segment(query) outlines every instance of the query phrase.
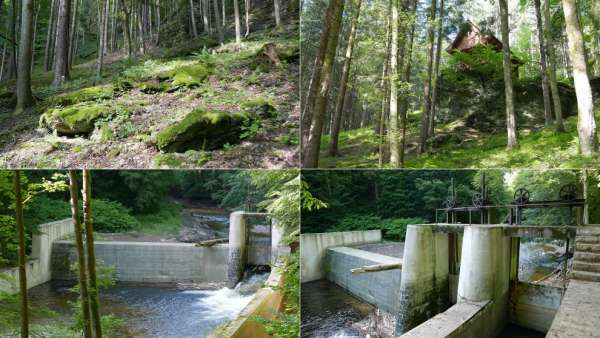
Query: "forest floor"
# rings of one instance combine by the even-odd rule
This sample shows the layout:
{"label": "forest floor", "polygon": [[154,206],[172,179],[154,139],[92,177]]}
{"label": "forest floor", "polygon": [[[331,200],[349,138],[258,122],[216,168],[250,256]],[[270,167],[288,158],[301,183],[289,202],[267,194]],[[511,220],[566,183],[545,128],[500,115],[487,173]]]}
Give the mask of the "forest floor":
{"label": "forest floor", "polygon": [[[507,150],[506,133],[490,134],[471,129],[462,134],[452,135],[459,142],[446,142],[440,146],[430,149],[426,154],[416,155],[416,145],[419,131],[417,125],[409,126],[407,134],[407,150],[405,167],[410,168],[500,168],[525,167],[534,169],[595,167],[600,166],[600,156],[584,157],[578,154],[577,115],[565,119],[565,132],[557,132],[554,127],[545,128],[541,126],[519,130],[519,148]],[[339,156],[333,157],[327,154],[329,136],[323,136],[321,144],[320,167],[354,168],[373,168],[378,166],[378,145],[379,139],[372,126],[350,130],[341,132],[339,142]],[[447,133],[455,122],[436,126],[436,134]],[[384,155],[384,167],[389,167],[389,155],[386,151]],[[600,122],[600,108],[595,111],[597,126]]]}
{"label": "forest floor", "polygon": [[[0,85],[0,165],[5,167],[46,168],[86,167],[109,168],[195,168],[277,168],[297,166],[299,105],[297,81],[299,69],[298,60],[294,55],[298,53],[297,24],[291,24],[282,31],[265,30],[254,32],[238,48],[233,41],[213,48],[203,42],[210,40],[203,36],[182,46],[168,50],[154,50],[142,57],[130,59],[121,54],[108,55],[101,82],[95,80],[95,60],[73,66],[71,80],[61,86],[51,86],[52,72],[34,71],[32,82],[37,103],[34,109],[17,116],[12,113],[15,99],[10,93],[14,87],[14,82]],[[241,126],[242,132],[236,142],[228,142],[213,150],[193,149],[182,152],[166,152],[158,150],[156,138],[160,131],[178,123],[195,110],[235,113],[254,108],[252,104],[265,103],[277,110],[267,117],[262,116],[250,124]],[[39,117],[47,111],[84,105],[109,105],[116,112],[95,122],[94,131],[87,135],[65,136],[43,127]],[[166,89],[152,78],[161,74],[203,64],[208,70],[208,76],[199,84]],[[276,50],[292,56],[289,61],[267,67],[255,65],[264,46],[273,43]],[[106,95],[107,84],[119,89]],[[64,98],[75,98],[65,105]]]}

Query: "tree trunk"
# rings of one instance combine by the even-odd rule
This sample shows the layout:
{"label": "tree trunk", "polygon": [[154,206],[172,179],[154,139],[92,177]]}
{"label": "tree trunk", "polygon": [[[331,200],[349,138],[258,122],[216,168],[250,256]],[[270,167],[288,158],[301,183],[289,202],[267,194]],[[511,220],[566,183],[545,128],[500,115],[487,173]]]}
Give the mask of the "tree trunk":
{"label": "tree trunk", "polygon": [[91,317],[95,334],[94,338],[101,338],[102,334],[101,319],[99,307],[99,291],[97,286],[96,263],[92,220],[91,197],[91,180],[89,170],[83,170],[83,198],[84,216],[87,250],[87,262],[89,274],[89,287],[90,307]]}
{"label": "tree trunk", "polygon": [[[20,303],[20,321],[21,327],[20,332],[22,338],[29,338],[29,320],[28,295],[26,269],[26,253],[25,228],[23,218],[23,200],[21,190],[21,174],[20,170],[15,170],[14,175],[15,207],[15,221],[17,230],[18,242],[18,263],[19,267],[18,271],[19,279]],[[25,8],[27,4],[23,3],[23,8]]]}
{"label": "tree trunk", "polygon": [[161,24],[161,15],[160,4],[160,0],[156,0],[156,13],[157,19],[156,17],[157,23],[157,32],[156,45],[159,45],[160,40]]}
{"label": "tree trunk", "polygon": [[434,43],[435,33],[435,23],[437,10],[436,9],[436,0],[432,0],[429,18],[427,60],[427,77],[424,84],[423,112],[421,118],[421,128],[418,148],[417,150],[419,154],[423,153],[425,151],[426,143],[428,139],[429,121],[431,118],[431,89],[433,74]]}
{"label": "tree trunk", "polygon": [[246,30],[244,36],[247,37],[250,33],[249,17],[250,3],[251,0],[245,0],[245,26]]}
{"label": "tree trunk", "polygon": [[538,38],[540,53],[540,69],[542,81],[542,89],[543,95],[544,109],[545,125],[548,126],[552,124],[553,122],[550,98],[550,91],[547,74],[548,74],[547,67],[547,58],[546,45],[543,32],[544,32],[543,27],[541,11],[541,4],[540,0],[534,0],[534,4],[536,16],[536,20],[538,33]]}
{"label": "tree trunk", "polygon": [[556,61],[555,53],[551,36],[550,0],[544,0],[543,7],[544,23],[543,27],[545,44],[547,56],[547,76],[550,86],[557,131],[561,132],[564,131],[561,102],[558,89],[556,77]]}
{"label": "tree trunk", "polygon": [[399,78],[399,60],[398,56],[399,48],[399,0],[390,0],[392,3],[391,22],[392,20],[390,63],[390,87],[388,137],[390,146],[390,165],[393,167],[400,167],[400,154],[398,120],[398,85],[395,79]]}
{"label": "tree trunk", "polygon": [[69,183],[71,202],[72,221],[74,226],[78,261],[79,282],[83,330],[85,338],[92,338],[92,332],[90,318],[90,313],[88,287],[87,276],[87,265],[84,250],[84,246],[82,230],[79,213],[78,192],[78,187],[76,171],[72,170],[69,170]]}
{"label": "tree trunk", "polygon": [[[318,90],[316,94],[306,148],[303,160],[304,167],[310,168],[314,168],[318,167],[318,160],[320,148],[320,143],[328,97],[330,88],[334,59],[338,42],[339,35],[344,4],[344,0],[331,0],[329,6],[333,10],[327,10],[325,21],[330,23],[326,47],[321,44],[320,48],[326,48],[324,55],[320,76],[318,83]],[[324,29],[322,34],[326,34]]]}
{"label": "tree trunk", "polygon": [[218,0],[212,0],[213,2],[213,7],[215,15],[215,24],[218,36],[218,40],[220,44],[223,44],[224,40],[223,25],[222,27],[219,11]]}
{"label": "tree trunk", "polygon": [[340,88],[339,88],[337,101],[332,123],[329,150],[329,156],[336,156],[338,152],[338,143],[341,119],[343,114],[344,104],[346,96],[347,85],[353,53],[354,42],[356,34],[356,28],[358,23],[362,1],[363,0],[356,0],[355,5],[355,12],[352,20],[345,56],[340,83]]}
{"label": "tree trunk", "polygon": [[507,0],[499,0],[499,6],[500,14],[503,55],[503,68],[505,88],[506,110],[507,132],[507,145],[508,149],[518,146],[516,131],[516,126],[514,106],[513,86],[512,81],[512,66],[509,42],[509,34],[508,11]]}
{"label": "tree trunk", "polygon": [[102,71],[103,67],[105,46],[106,38],[107,31],[106,31],[108,20],[108,13],[109,7],[108,0],[101,0],[102,6],[100,10],[102,14],[99,20],[99,40],[97,57],[96,70],[96,78],[101,80],[102,76]]}
{"label": "tree trunk", "polygon": [[192,28],[192,32],[195,39],[198,35],[195,18],[193,0],[189,0],[190,10],[191,22]]}
{"label": "tree trunk", "polygon": [[573,75],[577,99],[578,111],[578,120],[579,150],[582,155],[589,156],[596,152],[597,148],[596,123],[594,118],[593,101],[591,88],[588,76],[583,37],[580,27],[575,0],[562,0],[569,48],[569,54],[573,69]]}
{"label": "tree trunk", "polygon": [[11,46],[11,52],[9,62],[8,74],[7,78],[10,79],[16,78],[17,74],[17,36],[16,32],[17,28],[16,29],[17,23],[17,0],[12,0],[12,13],[10,27],[10,37],[12,41]]}
{"label": "tree trunk", "polygon": [[434,136],[435,130],[435,122],[437,106],[437,101],[439,93],[439,88],[441,79],[440,72],[440,65],[443,34],[444,6],[444,0],[440,0],[439,7],[439,14],[437,22],[437,35],[436,50],[434,64],[434,71],[432,83],[431,107],[430,109],[431,111],[428,126],[428,137],[430,138]]}
{"label": "tree trunk", "polygon": [[[400,160],[400,168],[404,167],[406,143],[407,115],[408,105],[408,101],[406,97],[404,97],[400,100],[399,111],[401,122]],[[404,70],[403,79],[403,83],[410,83],[412,60],[412,53],[415,34],[416,18],[415,18],[411,25],[411,30],[410,30],[408,43],[405,54],[405,58],[406,62],[403,63]],[[410,4],[410,11],[414,17],[416,17],[417,5],[417,0],[412,0]]]}
{"label": "tree trunk", "polygon": [[226,7],[225,0],[221,0],[222,10],[222,25],[224,31],[226,27]]}
{"label": "tree trunk", "polygon": [[69,79],[68,59],[69,45],[69,31],[70,25],[69,25],[71,9],[71,0],[59,0],[58,24],[57,29],[57,38],[55,50],[54,65],[54,76],[53,85],[60,85]]}
{"label": "tree trunk", "polygon": [[146,52],[146,46],[145,42],[144,29],[142,21],[142,8],[140,4],[136,13],[138,30],[138,37],[140,45],[140,52],[143,56]]}
{"label": "tree trunk", "polygon": [[78,4],[80,0],[74,0],[73,16],[71,24],[70,33],[69,55],[68,57],[69,63],[69,67],[71,70],[73,63],[76,34],[78,15]]}
{"label": "tree trunk", "polygon": [[33,0],[23,0],[22,5],[22,14],[21,34],[19,50],[19,56],[17,84],[17,104],[15,110],[15,114],[20,114],[27,108],[33,105],[34,101],[31,89],[31,78],[33,25]]}
{"label": "tree trunk", "polygon": [[[379,118],[378,129],[379,142],[378,147],[378,167],[382,168],[384,163],[383,156],[384,158],[385,130],[385,122],[387,118],[387,112],[389,108],[389,92],[388,77],[391,40],[391,21],[388,16],[388,20],[386,32],[386,52],[382,71],[381,86],[383,90],[383,97],[381,111]],[[389,5],[388,7],[388,13],[390,10]],[[391,2],[389,2],[390,6]]]}
{"label": "tree trunk", "polygon": [[274,0],[274,13],[276,25],[277,28],[280,28],[281,26],[280,7],[280,0]]}
{"label": "tree trunk", "polygon": [[132,42],[130,26],[131,12],[131,8],[126,6],[125,0],[121,0],[121,4],[123,9],[125,21],[125,27],[122,28],[125,32],[127,42],[128,50],[128,57],[132,57],[133,53]]}
{"label": "tree trunk", "polygon": [[236,38],[236,42],[239,46],[241,43],[241,24],[240,17],[238,0],[233,0],[234,7],[235,25]]}
{"label": "tree trunk", "polygon": [[40,7],[41,7],[41,3],[39,2],[38,1],[38,5],[34,15],[33,26],[32,48],[31,65],[30,69],[31,73],[33,73],[35,64],[36,44],[37,36],[37,30]]}

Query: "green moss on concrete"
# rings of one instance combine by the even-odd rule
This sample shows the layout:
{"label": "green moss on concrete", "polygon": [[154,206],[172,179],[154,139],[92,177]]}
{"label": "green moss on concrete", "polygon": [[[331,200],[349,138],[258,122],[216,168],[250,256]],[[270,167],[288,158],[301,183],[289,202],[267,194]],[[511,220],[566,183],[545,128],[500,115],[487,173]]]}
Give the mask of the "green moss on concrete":
{"label": "green moss on concrete", "polygon": [[61,135],[85,135],[89,134],[94,130],[95,122],[101,118],[106,118],[115,113],[122,113],[128,111],[122,106],[116,106],[103,103],[80,103],[64,108],[53,108],[46,111],[40,118],[39,126],[55,131]]}
{"label": "green moss on concrete", "polygon": [[196,109],[187,115],[183,120],[160,131],[157,135],[157,146],[161,151],[170,152],[183,152],[190,149],[205,150],[211,150],[220,148],[227,143],[236,143],[240,142],[241,127],[244,121],[249,120],[249,114],[242,112],[235,112],[235,113],[216,111],[205,111],[201,109]]}

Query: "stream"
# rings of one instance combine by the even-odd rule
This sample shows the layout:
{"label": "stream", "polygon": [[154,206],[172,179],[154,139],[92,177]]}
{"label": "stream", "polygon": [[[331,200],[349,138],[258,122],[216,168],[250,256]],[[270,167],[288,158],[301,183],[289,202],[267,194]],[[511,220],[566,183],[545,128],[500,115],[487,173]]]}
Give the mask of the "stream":
{"label": "stream", "polygon": [[[172,285],[158,285],[119,283],[108,289],[102,290],[100,297],[102,314],[112,314],[125,321],[125,326],[119,335],[124,337],[173,338],[194,338],[206,336],[218,326],[236,317],[245,306],[249,304],[257,290],[261,287],[268,277],[268,273],[253,274],[238,284],[235,289],[221,288],[197,288],[187,287],[183,288]],[[71,307],[69,303],[77,298],[77,294],[69,291],[73,284],[55,281],[30,289],[32,306],[44,305],[59,314],[54,320],[68,321],[71,316]]]}

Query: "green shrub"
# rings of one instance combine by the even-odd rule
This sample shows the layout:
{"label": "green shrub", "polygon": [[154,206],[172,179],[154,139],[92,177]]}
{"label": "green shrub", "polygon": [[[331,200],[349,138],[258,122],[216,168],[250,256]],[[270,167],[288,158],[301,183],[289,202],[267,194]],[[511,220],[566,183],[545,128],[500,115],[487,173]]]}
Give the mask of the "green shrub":
{"label": "green shrub", "polygon": [[411,218],[394,218],[382,219],[378,216],[373,215],[353,214],[349,214],[341,219],[333,226],[331,231],[355,231],[366,230],[381,229],[383,234],[384,238],[403,241],[405,239],[406,229],[408,224],[420,224],[427,223],[427,221],[419,217]]}
{"label": "green shrub", "polygon": [[101,199],[94,199],[92,202],[92,213],[94,230],[98,232],[120,232],[127,231],[139,226],[138,220],[130,214],[130,210],[118,202]]}
{"label": "green shrub", "polygon": [[39,196],[32,200],[30,205],[24,212],[24,220],[26,224],[37,225],[60,220],[71,217],[70,205],[68,201],[53,199],[46,196]]}

